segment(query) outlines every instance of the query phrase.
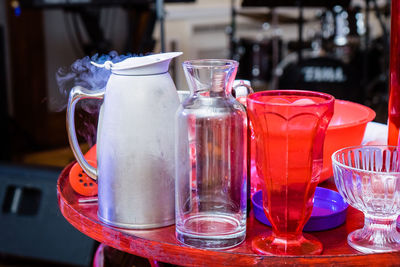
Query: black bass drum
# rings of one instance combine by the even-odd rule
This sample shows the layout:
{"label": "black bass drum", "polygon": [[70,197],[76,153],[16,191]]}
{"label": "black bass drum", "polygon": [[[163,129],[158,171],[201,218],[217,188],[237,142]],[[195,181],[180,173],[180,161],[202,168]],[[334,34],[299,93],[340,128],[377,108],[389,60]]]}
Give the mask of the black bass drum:
{"label": "black bass drum", "polygon": [[278,89],[298,89],[324,92],[332,95],[336,98],[361,103],[363,102],[363,92],[361,84],[361,71],[351,66],[344,63],[339,59],[323,56],[324,57],[304,58],[300,63],[295,60],[287,60],[280,63],[276,71],[278,78]]}
{"label": "black bass drum", "polygon": [[[282,59],[282,40],[277,36],[275,41],[273,38],[269,39],[264,39],[259,41],[248,38],[241,38],[239,41],[237,51],[237,57],[236,57],[239,62],[239,67],[237,76],[241,79],[244,79],[252,81],[256,81],[269,82],[272,78],[274,63],[274,59],[277,65]],[[274,49],[274,44],[276,46]]]}

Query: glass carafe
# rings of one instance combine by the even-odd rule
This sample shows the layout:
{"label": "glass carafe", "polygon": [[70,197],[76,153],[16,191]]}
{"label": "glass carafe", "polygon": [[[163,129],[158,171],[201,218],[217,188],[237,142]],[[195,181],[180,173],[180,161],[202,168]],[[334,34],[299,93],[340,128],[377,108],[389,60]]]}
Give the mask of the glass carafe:
{"label": "glass carafe", "polygon": [[176,236],[179,241],[189,246],[212,249],[222,249],[232,247],[240,243],[245,239],[246,227],[246,197],[247,165],[246,161],[247,153],[247,116],[244,108],[231,94],[232,85],[237,71],[238,63],[232,60],[191,60],[183,63],[184,70],[191,93],[190,97],[183,102],[177,113],[176,132]]}

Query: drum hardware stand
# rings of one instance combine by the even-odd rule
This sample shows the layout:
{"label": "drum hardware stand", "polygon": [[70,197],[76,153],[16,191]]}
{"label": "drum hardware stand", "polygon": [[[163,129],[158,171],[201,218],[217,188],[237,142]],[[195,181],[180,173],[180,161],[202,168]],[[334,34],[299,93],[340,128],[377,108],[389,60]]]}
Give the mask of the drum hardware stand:
{"label": "drum hardware stand", "polygon": [[[279,42],[277,34],[278,18],[278,14],[275,9],[275,5],[271,7],[271,12],[272,18],[271,25],[274,30],[274,35],[272,41],[272,74],[270,86],[271,89],[276,89],[278,82],[278,76],[276,73],[276,69],[279,63]],[[237,41],[235,35],[237,26],[236,21],[237,12],[235,6],[236,0],[231,0],[231,21],[230,26],[227,30],[229,37],[229,58],[234,59]],[[298,43],[299,43],[297,52],[299,63],[302,59],[303,37],[304,13],[303,0],[296,0],[297,7],[299,8],[298,29]]]}
{"label": "drum hardware stand", "polygon": [[297,5],[299,9],[298,28],[298,51],[297,49],[298,57],[298,63],[300,64],[302,61],[302,55],[303,37],[303,33],[304,19],[304,15],[303,4],[302,0],[297,0]]}
{"label": "drum hardware stand", "polygon": [[164,53],[165,51],[165,24],[164,26],[165,19],[164,4],[164,0],[156,0],[156,8],[157,20],[159,21],[160,25],[160,36],[161,52]]}
{"label": "drum hardware stand", "polygon": [[[302,61],[303,39],[304,15],[304,9],[302,0],[297,0],[296,3],[299,9],[298,26],[298,36],[297,57],[297,61],[299,65]],[[282,75],[277,69],[279,65],[278,58],[278,40],[276,34],[273,38],[273,51],[272,55],[273,59],[272,74],[272,78],[270,86],[271,89],[278,89],[278,84],[279,76]],[[276,31],[277,21],[278,18],[274,7],[271,9],[272,15],[272,25]]]}
{"label": "drum hardware stand", "polygon": [[229,28],[227,29],[229,36],[229,58],[231,59],[235,59],[232,57],[234,57],[236,46],[235,34],[236,30],[236,17],[237,13],[235,7],[235,0],[231,0],[231,24]]}
{"label": "drum hardware stand", "polygon": [[[365,26],[366,32],[365,30],[364,47],[363,56],[362,63],[363,61],[362,74],[362,87],[365,89],[367,87],[368,81],[368,70],[369,64],[368,55],[369,51],[370,33],[370,0],[365,0],[366,6],[366,16],[365,20],[366,20]],[[364,95],[361,96],[363,102],[365,100],[365,93],[363,89],[362,92],[364,92]]]}
{"label": "drum hardware stand", "polygon": [[277,89],[278,81],[278,77],[276,73],[276,69],[279,63],[279,54],[278,48],[279,50],[278,27],[278,15],[274,7],[271,9],[272,19],[272,25],[271,25],[273,30],[272,49],[272,69],[271,67],[272,74],[270,88],[271,90]]}
{"label": "drum hardware stand", "polygon": [[[390,40],[389,42],[390,37],[388,31],[388,30],[385,24],[382,16],[382,12],[379,9],[378,5],[377,0],[369,0],[372,1],[375,13],[381,28],[383,37],[382,36],[384,49],[385,51],[387,48],[388,52],[390,48]],[[383,57],[384,63],[384,74],[389,73],[389,53],[384,53]],[[386,80],[388,80],[387,74],[386,76],[385,74]]]}
{"label": "drum hardware stand", "polygon": [[[297,64],[301,64],[303,57],[303,38],[304,16],[304,9],[302,0],[297,0],[296,2],[298,9],[299,7],[298,28],[298,34],[297,57]],[[276,36],[274,36],[273,43],[273,58],[272,75],[272,79],[270,87],[272,89],[277,89],[278,84],[279,76],[282,75],[282,71],[278,71],[278,66],[280,66],[280,63],[278,61],[278,41]],[[272,10],[273,22],[272,20],[273,26],[274,27],[276,27],[277,23],[277,14],[274,8]]]}
{"label": "drum hardware stand", "polygon": [[[390,50],[390,34],[384,20],[388,14],[382,14],[380,9],[376,0],[367,0],[372,2],[374,12],[377,18],[382,31],[382,36],[383,56],[382,54],[383,60],[380,74],[372,79],[368,74],[368,66],[371,65],[369,56],[373,49],[370,48],[369,42],[365,41],[366,48],[365,46],[363,53],[363,63],[367,62],[367,66],[363,66],[363,81],[362,79],[364,90],[364,98],[363,100],[365,105],[372,107],[377,111],[377,120],[386,123],[387,117],[387,109],[389,94],[389,58],[390,54],[386,52]],[[366,34],[367,32],[368,28],[366,28]],[[368,35],[368,41],[370,39]]]}
{"label": "drum hardware stand", "polygon": [[[370,51],[370,14],[371,10],[370,6],[371,2],[372,2],[376,16],[380,25],[382,29],[383,37],[383,44],[385,48],[384,50],[389,50],[389,34],[387,29],[383,21],[382,16],[380,11],[376,0],[365,0],[366,7],[365,14],[366,12],[365,25],[365,29],[364,46],[363,57],[362,62],[363,60],[362,75],[362,87],[364,88],[363,93],[362,100],[365,101],[366,95],[366,88],[368,88],[369,78],[369,67],[370,63],[368,58]],[[388,55],[386,52],[384,55],[384,68],[385,68],[384,72],[386,73],[388,72],[389,60]]]}

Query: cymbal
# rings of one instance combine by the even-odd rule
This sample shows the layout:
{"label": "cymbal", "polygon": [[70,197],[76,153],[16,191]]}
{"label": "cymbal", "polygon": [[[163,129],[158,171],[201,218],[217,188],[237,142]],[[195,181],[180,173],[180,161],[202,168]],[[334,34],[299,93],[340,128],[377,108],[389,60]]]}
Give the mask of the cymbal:
{"label": "cymbal", "polygon": [[[273,16],[273,15],[270,11],[269,13],[263,12],[255,12],[241,11],[237,11],[236,14],[256,20],[262,22],[272,22]],[[299,18],[281,14],[276,14],[277,18],[277,23],[280,24],[295,24],[299,23]],[[303,23],[308,22],[315,21],[319,18],[311,18],[313,19],[307,18],[303,18]]]}
{"label": "cymbal", "polygon": [[[282,6],[289,7],[298,7],[299,5],[298,0],[282,0],[278,1],[274,0],[243,0],[242,2],[242,6],[245,7],[284,7]],[[300,0],[303,7],[332,7],[336,5],[344,6],[345,7],[349,6],[350,2],[350,0]]]}

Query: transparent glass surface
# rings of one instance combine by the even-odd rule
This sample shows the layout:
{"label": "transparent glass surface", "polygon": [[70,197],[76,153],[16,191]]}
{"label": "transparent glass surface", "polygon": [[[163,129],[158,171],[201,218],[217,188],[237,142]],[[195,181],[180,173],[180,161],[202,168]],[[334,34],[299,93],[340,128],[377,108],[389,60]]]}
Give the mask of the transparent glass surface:
{"label": "transparent glass surface", "polygon": [[213,249],[221,249],[233,247],[245,239],[246,225],[247,149],[247,116],[244,108],[231,94],[232,85],[237,69],[237,62],[230,60],[194,60],[185,62],[183,66],[191,94],[182,104],[177,112],[176,148],[176,236],[178,240],[187,245],[195,247]]}
{"label": "transparent glass surface", "polygon": [[342,149],[336,152],[332,155],[335,182],[339,192],[350,205],[363,212],[365,216],[364,227],[349,234],[347,239],[350,246],[364,253],[387,252],[400,250],[400,234],[396,228],[396,220],[400,212],[400,167],[399,148],[394,146],[359,146]]}
{"label": "transparent glass surface", "polygon": [[322,244],[310,235],[304,236],[302,232],[304,226],[311,215],[315,190],[318,183],[322,168],[323,146],[326,130],[333,114],[334,98],[326,94],[308,91],[287,90],[259,92],[250,95],[247,100],[247,108],[250,120],[253,126],[256,144],[256,166],[263,193],[263,205],[264,211],[272,226],[273,233],[269,235],[262,235],[255,238],[252,243],[253,248],[256,252],[264,254],[293,255],[318,254],[322,253]]}

